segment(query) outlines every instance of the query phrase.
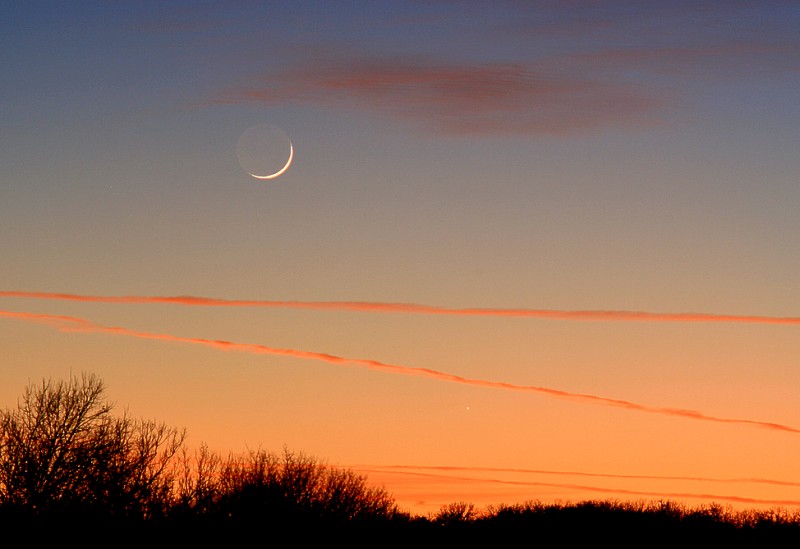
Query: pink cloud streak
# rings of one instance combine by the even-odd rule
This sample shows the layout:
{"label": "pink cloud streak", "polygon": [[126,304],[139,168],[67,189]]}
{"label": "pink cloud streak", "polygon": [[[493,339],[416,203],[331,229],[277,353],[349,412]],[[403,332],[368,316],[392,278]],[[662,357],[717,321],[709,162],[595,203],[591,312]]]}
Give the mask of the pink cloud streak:
{"label": "pink cloud streak", "polygon": [[233,87],[220,92],[204,105],[233,104],[308,104],[324,107],[366,108],[419,122],[437,131],[449,134],[517,134],[522,133],[561,134],[609,126],[650,124],[659,119],[655,114],[662,102],[652,91],[645,93],[637,86],[622,81],[608,82],[591,77],[565,74],[556,67],[506,63],[456,64],[416,57],[384,59],[362,59],[311,64],[263,76],[253,84]]}

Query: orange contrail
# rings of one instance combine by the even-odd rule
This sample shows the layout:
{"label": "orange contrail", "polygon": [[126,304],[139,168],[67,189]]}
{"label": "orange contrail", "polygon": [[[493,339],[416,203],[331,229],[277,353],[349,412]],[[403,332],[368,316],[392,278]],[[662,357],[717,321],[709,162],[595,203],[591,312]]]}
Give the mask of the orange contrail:
{"label": "orange contrail", "polygon": [[611,310],[574,310],[491,308],[454,308],[417,304],[374,302],[328,301],[281,301],[259,300],[236,300],[191,296],[97,296],[61,293],[13,291],[0,291],[0,297],[44,299],[99,303],[149,304],[173,304],[189,306],[223,307],[249,307],[282,308],[368,312],[425,314],[432,315],[514,317],[565,320],[604,321],[671,322],[730,323],[800,325],[800,317],[786,317],[700,313],[669,313]]}
{"label": "orange contrail", "polygon": [[412,474],[416,471],[462,472],[489,473],[510,473],[536,475],[571,476],[577,477],[646,480],[686,481],[710,483],[749,483],[796,487],[800,486],[800,482],[764,478],[748,477],[733,478],[688,476],[650,475],[622,474],[533,469],[467,466],[383,465],[365,465],[354,465],[352,468],[385,472],[396,471]]}
{"label": "orange contrail", "polygon": [[527,385],[465,377],[432,369],[389,364],[374,360],[342,357],[325,353],[269,347],[265,345],[186,337],[138,331],[122,327],[111,327],[97,324],[85,319],[70,316],[4,311],[0,311],[0,316],[50,325],[62,331],[80,331],[112,334],[145,339],[158,340],[199,345],[227,351],[238,351],[253,354],[274,355],[321,361],[338,365],[363,367],[371,370],[411,376],[415,376],[472,386],[540,394],[560,399],[615,407],[630,410],[720,423],[750,426],[800,434],[800,429],[777,423],[755,420],[712,416],[693,410],[645,405],[625,400],[572,392],[546,387]]}
{"label": "orange contrail", "polygon": [[[523,481],[496,479],[488,479],[445,475],[433,473],[407,472],[405,474],[421,477],[464,482],[525,486],[531,486],[566,489],[611,494],[620,494],[628,496],[645,497],[656,497],[672,499],[687,499],[691,498],[733,502],[745,504],[753,504],[800,507],[800,500],[784,500],[762,499],[749,497],[702,493],[677,493],[646,491],[565,483],[553,483],[534,481]],[[386,472],[379,469],[367,469],[359,469],[367,473],[379,473]]]}

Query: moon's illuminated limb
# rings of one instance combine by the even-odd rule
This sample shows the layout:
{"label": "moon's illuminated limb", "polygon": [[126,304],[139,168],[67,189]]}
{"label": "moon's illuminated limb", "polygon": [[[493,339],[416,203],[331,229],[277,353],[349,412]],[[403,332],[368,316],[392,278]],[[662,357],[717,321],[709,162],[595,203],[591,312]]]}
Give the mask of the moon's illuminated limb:
{"label": "moon's illuminated limb", "polygon": [[290,140],[290,154],[286,163],[284,167],[278,171],[270,175],[262,176],[258,175],[248,172],[251,176],[258,179],[267,180],[274,179],[278,177],[287,171],[291,164],[293,157],[293,146]]}

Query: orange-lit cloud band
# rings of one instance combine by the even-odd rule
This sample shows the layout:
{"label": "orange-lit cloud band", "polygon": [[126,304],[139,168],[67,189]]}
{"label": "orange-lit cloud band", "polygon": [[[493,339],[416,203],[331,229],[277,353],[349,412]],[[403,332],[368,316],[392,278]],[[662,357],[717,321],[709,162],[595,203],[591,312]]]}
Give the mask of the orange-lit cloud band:
{"label": "orange-lit cloud band", "polygon": [[350,358],[317,352],[269,347],[264,345],[186,337],[138,331],[120,327],[105,326],[77,317],[22,312],[0,311],[0,317],[10,318],[49,325],[61,331],[77,331],[112,334],[137,338],[198,345],[226,351],[235,351],[261,355],[273,355],[321,361],[342,366],[355,366],[377,371],[424,378],[479,387],[533,393],[576,402],[621,408],[629,410],[718,423],[755,427],[791,433],[800,433],[800,429],[777,423],[748,419],[719,417],[705,414],[694,410],[652,406],[625,400],[572,392],[552,388],[464,377],[432,369],[389,364],[369,359]]}
{"label": "orange-lit cloud band", "polygon": [[691,482],[737,484],[743,483],[760,484],[779,486],[796,487],[800,486],[800,482],[754,477],[730,478],[689,476],[651,475],[619,474],[571,471],[513,468],[485,467],[446,466],[403,465],[356,465],[352,468],[367,470],[367,469],[384,472],[407,472],[411,474],[418,472],[432,471],[440,474],[449,473],[506,473],[551,476],[643,480],[687,481]]}
{"label": "orange-lit cloud band", "polygon": [[790,325],[800,326],[800,317],[787,317],[701,313],[670,313],[631,311],[572,310],[488,308],[454,308],[417,304],[370,302],[328,301],[330,302],[302,301],[235,300],[192,296],[96,296],[61,293],[14,291],[0,291],[0,297],[58,300],[93,303],[144,304],[170,304],[190,306],[223,307],[260,307],[365,312],[465,316],[511,317],[563,320],[598,321],[668,322],[723,323]]}
{"label": "orange-lit cloud band", "polygon": [[[701,499],[719,501],[727,501],[742,504],[751,504],[796,507],[800,505],[800,500],[779,500],[754,498],[750,497],[703,493],[681,493],[646,491],[568,483],[555,483],[532,481],[478,478],[444,475],[436,473],[406,472],[407,474],[419,477],[432,478],[445,481],[494,484],[520,486],[531,486],[574,490],[584,492],[589,492],[651,498],[655,497],[671,499]],[[370,469],[361,467],[360,471],[371,474],[385,472],[380,468]]]}

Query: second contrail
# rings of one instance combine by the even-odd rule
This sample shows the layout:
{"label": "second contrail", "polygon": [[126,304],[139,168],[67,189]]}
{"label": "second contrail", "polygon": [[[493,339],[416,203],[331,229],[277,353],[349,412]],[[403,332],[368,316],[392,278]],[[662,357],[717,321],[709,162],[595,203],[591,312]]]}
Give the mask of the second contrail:
{"label": "second contrail", "polygon": [[507,382],[470,378],[427,368],[396,365],[368,359],[342,357],[326,353],[270,347],[266,345],[187,337],[139,331],[121,327],[104,326],[79,317],[22,312],[0,311],[0,317],[9,318],[48,325],[62,331],[77,331],[110,334],[145,339],[197,345],[228,351],[235,351],[263,355],[274,355],[313,360],[344,366],[357,366],[371,370],[403,375],[421,377],[465,385],[539,394],[570,401],[620,408],[629,410],[710,422],[755,427],[798,434],[800,429],[782,424],[757,420],[712,416],[698,411],[675,408],[651,406],[626,400],[581,393],[577,393],[541,386],[515,384]]}

